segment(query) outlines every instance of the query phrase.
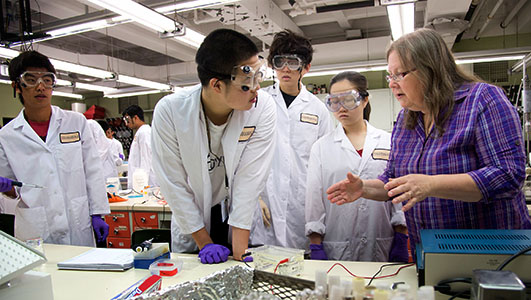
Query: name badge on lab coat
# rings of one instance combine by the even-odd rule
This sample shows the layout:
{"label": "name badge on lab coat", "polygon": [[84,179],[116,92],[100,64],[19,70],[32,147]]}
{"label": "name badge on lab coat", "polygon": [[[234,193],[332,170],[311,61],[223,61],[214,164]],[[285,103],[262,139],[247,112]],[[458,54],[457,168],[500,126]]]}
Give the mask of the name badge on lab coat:
{"label": "name badge on lab coat", "polygon": [[78,132],[72,132],[70,133],[60,133],[60,142],[64,144],[65,143],[72,143],[80,141],[80,133]]}
{"label": "name badge on lab coat", "polygon": [[253,135],[256,128],[255,126],[248,126],[244,127],[239,137],[238,142],[244,142],[249,140],[252,136]]}
{"label": "name badge on lab coat", "polygon": [[390,150],[386,149],[375,149],[372,154],[372,158],[375,160],[389,160],[390,152]]}
{"label": "name badge on lab coat", "polygon": [[307,113],[301,113],[300,116],[300,122],[309,123],[309,124],[318,125],[319,117],[316,115],[311,114]]}

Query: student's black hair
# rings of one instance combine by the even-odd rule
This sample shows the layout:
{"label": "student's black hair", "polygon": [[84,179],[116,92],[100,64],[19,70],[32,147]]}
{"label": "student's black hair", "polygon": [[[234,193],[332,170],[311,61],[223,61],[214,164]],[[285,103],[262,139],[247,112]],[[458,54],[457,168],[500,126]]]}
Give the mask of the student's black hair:
{"label": "student's black hair", "polygon": [[198,76],[202,85],[207,86],[211,78],[217,78],[221,80],[225,80],[229,79],[233,68],[242,62],[258,54],[259,50],[252,40],[246,36],[236,31],[228,29],[218,29],[213,31],[206,37],[197,51],[195,58],[197,68]]}
{"label": "student's black hair", "polygon": [[111,128],[107,121],[103,120],[99,120],[97,121],[102,128],[105,133],[109,128]]}
{"label": "student's black hair", "polygon": [[142,108],[137,105],[135,105],[133,104],[124,110],[122,114],[125,117],[127,115],[132,118],[133,117],[136,115],[137,116],[138,116],[141,121],[144,121],[144,113]]}
{"label": "student's black hair", "polygon": [[[8,69],[9,75],[10,80],[16,84],[14,88],[14,97],[16,97],[16,87],[22,89],[20,82],[20,75],[26,71],[29,67],[38,68],[45,68],[48,72],[57,73],[54,67],[51,63],[48,57],[34,50],[21,53],[10,61]],[[24,106],[24,100],[21,94],[19,94],[19,99]]]}
{"label": "student's black hair", "polygon": [[[347,80],[354,85],[359,93],[364,99],[369,96],[368,89],[368,83],[367,78],[363,75],[357,72],[353,71],[346,71],[338,74],[333,77],[330,82],[330,88],[336,83],[345,80]],[[364,109],[363,114],[363,118],[368,121],[369,121],[371,110],[370,102],[368,102]]]}
{"label": "student's black hair", "polygon": [[297,54],[303,61],[304,67],[311,63],[313,56],[314,50],[310,42],[310,40],[289,30],[285,30],[275,34],[274,38],[269,51],[268,60],[269,65],[272,66],[272,60],[275,55],[292,54]]}

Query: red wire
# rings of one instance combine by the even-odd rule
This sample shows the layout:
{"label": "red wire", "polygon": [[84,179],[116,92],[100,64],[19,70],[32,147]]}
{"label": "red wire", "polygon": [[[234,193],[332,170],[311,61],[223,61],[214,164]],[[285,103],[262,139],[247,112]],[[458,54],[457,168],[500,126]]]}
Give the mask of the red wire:
{"label": "red wire", "polygon": [[286,263],[290,260],[287,258],[285,259],[284,259],[280,261],[279,262],[276,266],[274,270],[274,273],[276,273],[277,269],[278,268],[280,264]]}
{"label": "red wire", "polygon": [[328,273],[337,265],[339,265],[340,266],[352,276],[357,278],[370,279],[380,279],[395,276],[404,268],[409,267],[414,265],[414,263],[404,265],[397,269],[398,270],[394,273],[389,275],[385,275],[377,277],[368,277],[358,276],[349,271],[347,268],[340,263],[335,263],[332,267],[331,266],[327,272]]}

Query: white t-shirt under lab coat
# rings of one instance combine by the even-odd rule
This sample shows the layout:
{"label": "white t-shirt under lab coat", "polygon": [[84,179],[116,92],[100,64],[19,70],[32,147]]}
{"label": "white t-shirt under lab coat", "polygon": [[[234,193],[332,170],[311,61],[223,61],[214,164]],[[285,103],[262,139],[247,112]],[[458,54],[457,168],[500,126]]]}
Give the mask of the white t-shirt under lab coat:
{"label": "white t-shirt under lab coat", "polygon": [[348,171],[365,179],[374,179],[385,169],[390,149],[390,134],[382,130],[376,129],[367,122],[367,133],[361,157],[346,135],[342,126],[338,125],[335,131],[323,137],[313,145],[309,162],[308,170],[305,215],[306,214],[305,234],[318,233],[322,235],[324,248],[329,260],[372,261],[387,261],[394,235],[393,226],[406,224],[404,214],[401,210],[402,205],[361,198],[353,202],[342,205],[331,204],[327,197],[326,189],[335,183],[344,179]]}

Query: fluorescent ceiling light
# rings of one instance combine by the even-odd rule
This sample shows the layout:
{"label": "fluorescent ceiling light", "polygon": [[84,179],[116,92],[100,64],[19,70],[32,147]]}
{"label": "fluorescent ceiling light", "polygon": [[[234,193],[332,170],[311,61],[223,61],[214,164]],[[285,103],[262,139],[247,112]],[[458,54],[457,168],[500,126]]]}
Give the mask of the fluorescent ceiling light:
{"label": "fluorescent ceiling light", "polygon": [[387,65],[383,65],[385,66],[375,66],[357,67],[345,69],[335,69],[319,71],[311,72],[311,71],[304,76],[306,77],[312,77],[321,76],[334,75],[347,71],[363,72],[376,71],[380,71],[387,70]]}
{"label": "fluorescent ceiling light", "polygon": [[239,0],[193,0],[191,1],[187,1],[173,4],[165,6],[155,9],[157,11],[161,13],[165,13],[169,12],[178,11],[178,12],[203,8],[216,5],[227,4],[241,1]]}
{"label": "fluorescent ceiling light", "polygon": [[20,53],[20,51],[15,50],[7,48],[1,47],[0,48],[0,56],[6,58],[13,58],[19,55]]}
{"label": "fluorescent ceiling light", "polygon": [[387,5],[387,11],[389,20],[392,33],[393,40],[397,40],[401,36],[414,31],[414,18],[415,8],[414,3],[405,3],[407,4],[393,5]]}
{"label": "fluorescent ceiling light", "polygon": [[205,36],[198,32],[193,30],[188,27],[184,27],[185,33],[184,35],[180,36],[175,36],[175,39],[180,42],[187,44],[195,48],[199,48],[199,47],[205,38]]}
{"label": "fluorescent ceiling light", "polygon": [[56,91],[54,89],[53,94],[55,96],[59,96],[78,99],[83,99],[83,96],[79,94],[68,93],[64,92]]}
{"label": "fluorescent ceiling light", "polygon": [[99,69],[84,66],[76,64],[58,60],[54,59],[49,59],[56,69],[65,70],[63,71],[73,72],[85,75],[105,79],[110,79],[116,76],[113,72],[106,71]]}
{"label": "fluorescent ceiling light", "polygon": [[505,56],[501,55],[502,56],[484,57],[470,58],[456,59],[456,64],[470,64],[475,63],[490,62],[501,61],[518,60],[523,59],[525,55],[521,54],[523,55],[509,55]]}
{"label": "fluorescent ceiling light", "polygon": [[154,94],[160,93],[163,91],[157,90],[146,90],[142,91],[131,91],[120,93],[106,93],[105,92],[104,97],[109,98],[117,98],[135,96],[141,95]]}
{"label": "fluorescent ceiling light", "polygon": [[[112,11],[123,16],[150,28],[160,33],[174,33],[176,29],[182,25],[182,24],[177,23],[172,19],[164,15],[160,12],[138,3],[131,0],[88,0],[91,2],[101,7]],[[185,34],[181,36],[175,36],[176,40],[189,45],[197,49],[204,39],[205,36],[189,28],[185,28]]]}
{"label": "fluorescent ceiling light", "polygon": [[129,84],[134,85],[146,87],[151,89],[164,90],[171,90],[171,86],[170,85],[152,81],[138,78],[124,75],[119,75],[117,81],[120,82]]}
{"label": "fluorescent ceiling light", "polygon": [[91,2],[99,6],[124,16],[153,29],[159,32],[170,32],[174,31],[176,26],[175,21],[148,7],[131,0],[88,0]]}
{"label": "fluorescent ceiling light", "polygon": [[113,23],[110,23],[105,20],[98,20],[95,21],[69,26],[46,32],[49,35],[53,37],[59,37],[82,33],[85,32],[100,29],[114,25]]}
{"label": "fluorescent ceiling light", "polygon": [[78,83],[80,82],[74,84],[75,89],[76,88],[90,90],[94,91],[98,91],[106,93],[113,92],[117,92],[120,90],[115,88],[97,85],[82,83]]}

